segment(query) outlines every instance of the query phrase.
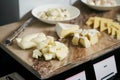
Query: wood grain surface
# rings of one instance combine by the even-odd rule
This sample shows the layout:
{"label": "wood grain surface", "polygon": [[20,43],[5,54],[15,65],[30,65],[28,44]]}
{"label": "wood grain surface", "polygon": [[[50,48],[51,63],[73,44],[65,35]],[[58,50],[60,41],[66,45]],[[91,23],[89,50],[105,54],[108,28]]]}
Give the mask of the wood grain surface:
{"label": "wood grain surface", "polygon": [[[47,61],[40,59],[39,60],[35,59],[32,58],[32,53],[33,49],[23,50],[18,47],[15,40],[14,40],[12,45],[8,46],[5,46],[3,43],[4,39],[13,31],[23,23],[25,21],[21,21],[19,22],[18,22],[3,26],[0,27],[0,34],[4,34],[5,35],[0,35],[0,46],[13,57],[19,62],[23,65],[30,71],[36,75],[38,77],[44,79],[48,78],[52,76],[54,76],[65,71],[83,63],[85,63],[85,62],[98,57],[105,54],[106,53],[115,49],[119,47],[120,47],[120,41],[115,39],[114,39],[104,32],[101,32],[101,36],[102,35],[99,39],[99,41],[98,43],[94,45],[89,48],[83,48],[83,47],[79,45],[80,46],[75,46],[71,44],[71,38],[66,38],[61,41],[67,45],[69,49],[69,53],[68,57],[67,57],[63,60],[62,61],[54,60]],[[97,11],[90,8],[79,1],[75,1],[77,2],[73,5],[80,9],[80,13],[81,12],[79,17],[71,21],[68,22],[70,23],[74,23],[79,22],[78,25],[82,28],[89,28],[87,27],[86,27],[85,23],[88,18],[92,16],[98,16],[108,18],[115,20],[116,15],[119,14],[120,14],[120,9],[119,7],[114,9],[110,11]],[[18,37],[22,37],[26,35],[39,32],[43,32],[47,35],[54,36],[57,41],[58,39],[58,37],[55,31],[55,25],[51,25],[41,22],[40,21],[35,19],[35,22],[25,29]]]}

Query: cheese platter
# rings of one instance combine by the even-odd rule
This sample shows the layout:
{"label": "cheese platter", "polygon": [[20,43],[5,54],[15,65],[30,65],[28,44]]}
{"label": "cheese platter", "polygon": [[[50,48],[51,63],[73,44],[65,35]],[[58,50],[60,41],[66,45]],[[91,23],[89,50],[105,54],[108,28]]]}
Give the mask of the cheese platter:
{"label": "cheese platter", "polygon": [[[7,52],[20,63],[24,66],[35,75],[41,79],[46,79],[61,73],[90,60],[98,57],[107,53],[108,52],[120,47],[120,40],[116,40],[118,39],[112,37],[104,31],[99,34],[102,35],[98,37],[97,39],[96,37],[96,42],[93,40],[90,41],[92,45],[86,48],[86,47],[80,44],[78,45],[74,45],[72,42],[74,30],[79,29],[84,29],[88,30],[93,28],[87,25],[86,26],[87,19],[89,22],[89,18],[97,16],[103,18],[110,19],[114,20],[114,17],[119,13],[120,9],[120,8],[117,8],[108,12],[99,12],[99,13],[93,10],[92,11],[82,3],[76,3],[76,5],[75,6],[79,8],[81,12],[81,15],[77,17],[82,22],[79,24],[77,24],[79,26],[75,28],[75,29],[71,27],[72,29],[69,28],[68,32],[63,29],[59,33],[59,29],[57,33],[56,25],[51,25],[44,23],[43,23],[38,20],[37,20],[24,30],[17,38],[18,42],[16,40],[13,40],[13,44],[9,46],[4,45],[4,43],[3,42],[8,35],[17,28],[18,28],[21,23],[22,25],[22,22],[12,23],[14,24],[4,25],[7,27],[0,27],[1,32],[0,33],[1,34],[5,34],[0,36],[0,47],[1,47]],[[41,55],[44,57],[40,57],[40,55],[37,56],[37,58],[35,54],[33,58],[33,50],[37,47],[34,47],[26,49],[22,47],[23,49],[19,48],[21,47],[17,45],[21,38],[22,40],[24,36],[32,35],[33,33],[43,33],[47,36],[51,36],[54,37],[53,44],[55,40],[56,41],[60,41],[59,42],[64,44],[68,49],[69,50],[65,52],[68,52],[67,57],[66,54],[64,58],[59,58],[60,54],[57,58],[54,58],[52,55],[52,58],[48,57],[46,58],[44,54]],[[48,46],[50,47],[51,46],[50,42],[45,49],[50,50],[51,50]],[[89,39],[91,38],[87,35],[91,33],[86,33],[88,34],[84,36],[87,37],[84,39]],[[28,40],[28,43],[31,37],[28,37],[23,39],[26,40],[24,41]],[[46,52],[46,50],[44,51],[43,49],[45,48],[43,48],[39,51]],[[32,37],[31,41],[32,40],[37,41],[36,39]],[[72,25],[76,25],[76,24],[72,24],[69,22],[67,24]],[[66,23],[61,23],[64,24],[65,27]],[[81,44],[83,41],[85,40],[81,40]],[[12,27],[13,28],[8,28],[8,27]],[[38,37],[38,35],[41,36],[39,34],[37,34]],[[97,29],[98,31],[100,30],[98,29]],[[81,35],[81,32],[80,34],[78,35]],[[72,36],[71,34],[72,31]],[[35,53],[37,52],[36,50]],[[62,27],[58,27],[60,28]],[[34,35],[36,36],[36,34]],[[98,39],[99,37],[99,41]],[[21,45],[21,43],[19,44]],[[62,48],[61,50],[63,50]],[[83,31],[82,33],[83,34]],[[73,41],[74,43],[74,40]],[[93,43],[94,42],[96,43]],[[55,54],[56,56],[56,53]]]}

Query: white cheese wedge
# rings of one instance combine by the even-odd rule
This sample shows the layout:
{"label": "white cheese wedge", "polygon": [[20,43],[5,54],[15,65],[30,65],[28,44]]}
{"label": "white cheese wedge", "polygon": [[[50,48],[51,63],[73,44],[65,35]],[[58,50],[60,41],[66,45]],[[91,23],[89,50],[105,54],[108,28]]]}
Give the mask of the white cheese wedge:
{"label": "white cheese wedge", "polygon": [[80,43],[86,48],[90,47],[91,46],[90,42],[87,37],[81,36],[80,39]]}
{"label": "white cheese wedge", "polygon": [[63,38],[70,34],[74,33],[75,31],[79,29],[79,25],[72,24],[62,23],[57,23],[56,26],[55,31],[56,29],[57,35],[60,37],[58,38]]}

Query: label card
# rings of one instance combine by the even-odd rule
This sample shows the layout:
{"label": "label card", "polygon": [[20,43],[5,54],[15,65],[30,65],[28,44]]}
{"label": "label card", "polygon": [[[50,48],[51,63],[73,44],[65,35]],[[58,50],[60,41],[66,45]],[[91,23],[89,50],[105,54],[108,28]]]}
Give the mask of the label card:
{"label": "label card", "polygon": [[96,78],[98,80],[106,80],[113,76],[117,73],[116,65],[114,56],[112,56],[99,62],[94,64],[94,66],[93,64],[95,72]]}
{"label": "label card", "polygon": [[70,77],[64,80],[86,80],[86,78],[85,71],[83,71],[79,73]]}

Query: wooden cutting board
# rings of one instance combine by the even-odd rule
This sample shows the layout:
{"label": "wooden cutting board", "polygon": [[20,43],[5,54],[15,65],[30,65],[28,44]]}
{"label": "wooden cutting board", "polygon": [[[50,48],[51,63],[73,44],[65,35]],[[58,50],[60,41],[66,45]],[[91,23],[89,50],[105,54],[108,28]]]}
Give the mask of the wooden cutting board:
{"label": "wooden cutting board", "polygon": [[[45,79],[63,72],[74,67],[92,59],[96,58],[102,55],[119,47],[120,47],[120,40],[117,40],[112,38],[107,34],[104,32],[101,33],[102,36],[100,38],[98,43],[94,45],[89,48],[84,48],[81,46],[73,46],[71,43],[71,38],[67,38],[61,41],[64,43],[68,46],[69,50],[69,55],[64,60],[60,61],[56,60],[52,60],[48,61],[42,60],[33,59],[32,57],[32,53],[33,49],[23,50],[18,47],[15,40],[14,40],[12,45],[10,46],[5,46],[3,43],[4,39],[13,31],[21,25],[24,21],[19,21],[21,22],[18,22],[0,27],[0,34],[4,34],[5,35],[0,35],[0,46],[13,57],[19,62],[23,65],[30,71],[35,74],[35,75],[41,79]],[[79,1],[78,1],[73,5],[79,8],[81,13],[79,17],[76,19],[72,21],[70,21],[70,23],[76,21],[76,20],[80,20],[79,26],[81,27],[85,27],[85,23],[87,19],[91,16],[98,16],[108,18],[115,19],[116,14],[120,14],[120,8],[117,8],[113,10],[104,12],[100,11],[96,11],[90,8],[83,4]],[[39,32],[43,32],[47,35],[54,36],[57,41],[58,37],[55,31],[55,25],[51,25],[41,22],[38,20],[36,20],[36,21],[24,30],[18,37],[21,37],[30,34]]]}

